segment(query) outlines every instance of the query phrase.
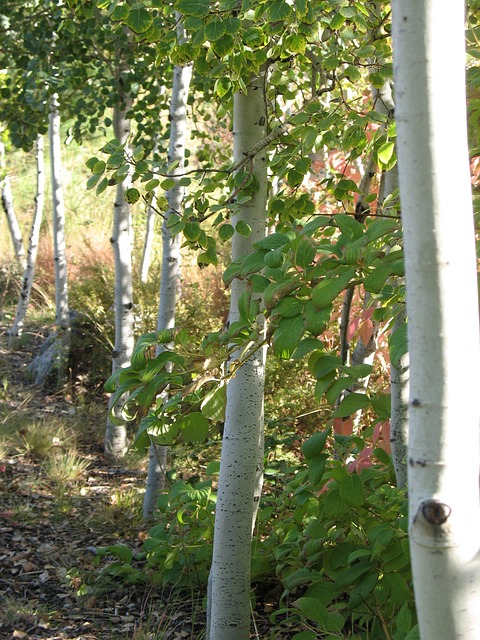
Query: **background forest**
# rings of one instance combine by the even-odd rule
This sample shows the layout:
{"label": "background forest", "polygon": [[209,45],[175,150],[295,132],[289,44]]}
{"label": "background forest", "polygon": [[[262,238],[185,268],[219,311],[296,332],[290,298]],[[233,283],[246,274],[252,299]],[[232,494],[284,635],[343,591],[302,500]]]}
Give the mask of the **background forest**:
{"label": "background forest", "polygon": [[[353,0],[234,0],[118,1],[4,0],[0,9],[0,106],[2,217],[0,280],[0,532],[1,580],[0,636],[13,638],[266,640],[365,639],[394,640],[478,638],[478,404],[474,371],[478,361],[478,311],[475,242],[479,214],[480,4],[471,0],[466,9],[434,10],[429,2],[357,2]],[[461,315],[466,349],[447,341],[457,333]]]}

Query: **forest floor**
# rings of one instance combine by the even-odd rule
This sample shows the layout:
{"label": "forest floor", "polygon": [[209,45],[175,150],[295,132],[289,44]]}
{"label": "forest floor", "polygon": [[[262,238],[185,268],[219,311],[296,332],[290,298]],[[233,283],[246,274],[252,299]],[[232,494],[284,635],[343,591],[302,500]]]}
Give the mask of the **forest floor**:
{"label": "forest floor", "polygon": [[[131,640],[204,638],[204,618],[202,601],[192,603],[192,599],[141,585],[126,586],[111,580],[104,580],[95,561],[95,551],[98,547],[124,543],[134,550],[140,548],[148,530],[141,518],[141,491],[145,482],[145,470],[137,463],[136,467],[112,466],[102,454],[101,433],[105,417],[104,403],[97,399],[96,411],[86,405],[78,406],[64,394],[48,394],[26,382],[25,370],[32,354],[44,338],[44,332],[32,333],[24,345],[9,350],[5,330],[0,332],[0,638],[67,640]],[[73,429],[81,425],[82,437],[76,436],[72,456]],[[62,477],[59,468],[74,467]],[[41,435],[46,433],[50,439],[47,448]]]}

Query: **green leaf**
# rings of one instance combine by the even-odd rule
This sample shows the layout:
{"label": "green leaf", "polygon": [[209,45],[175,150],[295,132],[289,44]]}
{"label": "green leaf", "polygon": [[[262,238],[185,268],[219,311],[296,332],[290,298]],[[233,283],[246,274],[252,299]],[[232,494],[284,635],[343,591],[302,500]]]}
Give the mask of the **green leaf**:
{"label": "green leaf", "polygon": [[269,4],[266,14],[267,16],[267,20],[274,22],[280,21],[281,22],[286,21],[290,16],[292,12],[291,6],[284,0],[275,0]]}
{"label": "green leaf", "polygon": [[256,249],[274,250],[282,247],[290,242],[290,238],[286,235],[281,233],[274,233],[267,236],[263,239],[254,243],[253,246]]}
{"label": "green leaf", "polygon": [[344,214],[335,214],[334,220],[343,234],[354,240],[358,239],[363,236],[364,230],[363,225],[359,222],[352,216]]}
{"label": "green leaf", "polygon": [[257,251],[246,257],[243,261],[241,265],[240,271],[240,275],[243,277],[253,273],[260,272],[264,267],[264,256],[263,252]]}
{"label": "green leaf", "polygon": [[151,15],[145,8],[141,6],[136,5],[131,7],[129,13],[126,23],[135,33],[143,33],[151,27],[153,23],[153,19]]}
{"label": "green leaf", "polygon": [[222,58],[228,55],[233,50],[235,46],[235,42],[233,37],[226,33],[216,40],[212,42],[212,48],[217,56]]}
{"label": "green leaf", "polygon": [[91,168],[93,174],[101,174],[105,171],[106,167],[106,162],[98,160]]}
{"label": "green leaf", "polygon": [[340,293],[346,289],[350,281],[355,275],[355,269],[351,269],[339,275],[336,274],[326,277],[312,289],[312,299],[315,305],[320,308],[329,305]]}
{"label": "green leaf", "polygon": [[272,315],[278,314],[279,315],[286,318],[291,318],[296,316],[300,314],[303,310],[304,302],[303,301],[291,296],[288,296],[279,301],[279,302],[272,310]]}
{"label": "green leaf", "polygon": [[226,76],[222,76],[216,80],[214,88],[215,93],[221,98],[227,94],[232,88],[232,83],[230,79]]}
{"label": "green leaf", "polygon": [[292,249],[294,252],[294,263],[299,267],[305,269],[312,263],[316,255],[316,247],[311,239],[303,235],[296,242],[292,242]]}
{"label": "green leaf", "polygon": [[219,237],[223,242],[227,241],[233,236],[235,231],[232,225],[227,223],[223,223],[218,229],[218,233]]}
{"label": "green leaf", "polygon": [[383,144],[377,151],[377,156],[380,166],[387,166],[392,158],[394,152],[395,146],[394,142],[389,141]]}
{"label": "green leaf", "polygon": [[339,494],[341,499],[349,505],[353,507],[359,507],[363,505],[365,501],[365,493],[362,481],[358,475],[354,473],[350,474],[341,481],[339,485]]}
{"label": "green leaf", "polygon": [[113,545],[106,548],[107,552],[118,557],[123,563],[128,564],[132,563],[133,558],[133,554],[130,548],[123,544],[119,544],[117,545]]}
{"label": "green leaf", "polygon": [[240,220],[236,223],[235,227],[235,231],[241,235],[247,237],[249,237],[251,232],[251,227],[244,220]]}
{"label": "green leaf", "polygon": [[332,311],[332,305],[328,305],[320,309],[318,309],[314,303],[310,300],[305,303],[304,312],[305,326],[307,331],[309,331],[312,335],[317,336],[321,334],[327,328]]}
{"label": "green leaf", "polygon": [[284,45],[287,50],[292,53],[304,53],[305,51],[307,42],[305,36],[299,33],[293,33],[288,36],[285,40]]}
{"label": "green leaf", "polygon": [[327,354],[320,354],[318,358],[316,358],[315,362],[308,365],[316,379],[319,379],[324,377],[332,372],[336,371],[342,363],[341,357]]}
{"label": "green leaf", "polygon": [[96,194],[97,196],[104,192],[107,189],[108,185],[108,180],[105,176],[99,183],[97,186],[96,190]]}
{"label": "green leaf", "polygon": [[324,475],[325,468],[327,459],[329,458],[328,454],[321,454],[316,456],[308,461],[308,476],[309,480],[313,486],[317,486],[321,481]]}
{"label": "green leaf", "polygon": [[314,350],[318,350],[323,348],[323,343],[319,340],[315,338],[310,338],[308,337],[301,340],[297,348],[291,357],[294,359],[300,359],[309,353]]}
{"label": "green leaf", "polygon": [[297,316],[292,318],[282,318],[280,321],[278,326],[273,335],[273,346],[275,355],[280,358],[286,359],[290,358],[298,346],[305,330],[302,316]]}
{"label": "green leaf", "polygon": [[202,17],[208,14],[210,9],[210,0],[176,0],[175,5],[175,9],[186,16]]}
{"label": "green leaf", "polygon": [[140,193],[138,189],[134,188],[129,188],[125,193],[125,201],[129,203],[130,204],[135,204],[140,198]]}
{"label": "green leaf", "polygon": [[315,598],[301,597],[293,602],[293,605],[297,608],[309,619],[324,626],[328,618],[328,610],[324,605]]}
{"label": "green leaf", "polygon": [[302,451],[307,461],[314,458],[323,452],[325,446],[329,435],[331,432],[330,428],[326,430],[315,433],[306,440],[302,447]]}
{"label": "green leaf", "polygon": [[340,417],[342,418],[347,417],[355,413],[359,410],[364,409],[370,406],[370,398],[366,394],[358,393],[351,393],[344,398],[335,412],[333,417]]}
{"label": "green leaf", "polygon": [[205,34],[210,41],[213,42],[217,40],[224,35],[226,31],[226,27],[224,23],[220,18],[214,17],[211,21],[205,24]]}
{"label": "green leaf", "polygon": [[202,442],[206,439],[208,433],[209,423],[208,419],[200,412],[193,412],[179,418],[176,422],[177,427],[179,427],[182,436],[185,441],[192,444]]}
{"label": "green leaf", "polygon": [[208,419],[215,421],[224,421],[226,402],[226,385],[222,385],[207,393],[201,405],[201,413]]}
{"label": "green leaf", "polygon": [[158,179],[154,178],[154,179],[148,181],[145,185],[146,192],[147,191],[152,191],[157,188],[160,182]]}
{"label": "green leaf", "polygon": [[398,367],[401,359],[408,351],[408,324],[405,322],[393,331],[390,336],[389,343],[390,358],[392,366]]}
{"label": "green leaf", "polygon": [[86,187],[87,190],[93,189],[99,181],[101,177],[101,174],[94,174],[87,180]]}

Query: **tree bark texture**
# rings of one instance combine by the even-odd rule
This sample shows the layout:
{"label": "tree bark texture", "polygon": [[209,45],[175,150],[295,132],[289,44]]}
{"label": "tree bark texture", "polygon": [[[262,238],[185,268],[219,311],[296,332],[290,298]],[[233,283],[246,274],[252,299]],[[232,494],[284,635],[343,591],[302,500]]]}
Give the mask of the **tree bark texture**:
{"label": "tree bark texture", "polygon": [[[243,364],[227,384],[227,400],[217,499],[213,556],[210,585],[209,620],[209,640],[248,640],[250,627],[250,568],[252,524],[259,497],[258,492],[263,454],[259,454],[263,430],[265,349],[260,349]],[[251,80],[247,94],[236,93],[234,99],[234,160],[239,161],[257,142],[265,137],[266,114],[264,88],[265,78],[263,74]],[[232,239],[232,260],[251,252],[253,243],[265,236],[265,215],[267,195],[266,152],[262,151],[254,160],[252,169],[258,182],[258,188],[252,200],[242,205],[231,221],[234,227],[241,219],[248,223],[252,230],[248,237],[235,233]],[[238,300],[246,284],[235,279],[232,283],[229,323],[239,319]]]}
{"label": "tree bark texture", "polygon": [[[157,323],[157,330],[160,331],[175,327],[175,313],[180,277],[181,255],[180,247],[181,243],[181,235],[173,237],[167,225],[168,217],[173,213],[181,213],[185,192],[185,188],[179,184],[180,176],[183,172],[185,161],[185,146],[187,130],[187,103],[190,83],[192,75],[192,65],[175,66],[170,107],[170,131],[168,163],[177,162],[177,166],[174,170],[175,185],[168,190],[166,195],[169,206],[162,228],[162,266],[161,270],[159,304]],[[167,447],[151,443],[149,454],[149,460],[147,484],[143,505],[143,514],[145,518],[150,518],[155,508],[159,492],[165,487],[165,478],[167,459]],[[183,29],[179,23],[179,41],[182,37]]]}
{"label": "tree bark texture", "polygon": [[27,311],[33,283],[41,224],[43,216],[45,183],[44,148],[43,136],[39,135],[36,141],[36,157],[37,173],[35,203],[33,219],[30,234],[27,255],[27,260],[18,301],[14,323],[9,333],[10,337],[10,342],[16,337],[20,336],[23,331],[23,326]]}
{"label": "tree bark texture", "polygon": [[[132,271],[132,244],[130,224],[131,220],[130,206],[125,199],[125,194],[130,185],[130,175],[124,181],[117,184],[113,215],[113,227],[111,241],[114,255],[115,275],[114,307],[115,311],[115,338],[112,362],[112,372],[129,365],[134,345],[134,325]],[[106,454],[114,458],[121,458],[126,452],[128,447],[126,423],[122,421],[121,410],[124,399],[120,399],[115,407],[109,402],[109,417],[112,411],[120,423],[114,425],[108,416],[104,444]],[[127,92],[123,90],[122,75],[126,70],[120,64],[118,82],[121,101],[114,107],[113,116],[114,135],[123,144],[127,142],[130,134],[130,121],[126,116],[132,104],[132,100]]]}
{"label": "tree bark texture", "polygon": [[396,111],[400,186],[404,231],[410,373],[408,467],[410,540],[415,595],[421,640],[472,640],[480,638],[480,608],[479,403],[477,367],[480,360],[476,263],[466,125],[464,17],[464,3],[441,3],[430,0],[393,0],[393,31]]}
{"label": "tree bark texture", "polygon": [[10,233],[14,249],[16,259],[21,268],[25,268],[26,263],[25,252],[21,230],[15,213],[9,177],[5,170],[5,151],[4,144],[0,142],[0,174],[1,196],[2,206],[5,212]]}

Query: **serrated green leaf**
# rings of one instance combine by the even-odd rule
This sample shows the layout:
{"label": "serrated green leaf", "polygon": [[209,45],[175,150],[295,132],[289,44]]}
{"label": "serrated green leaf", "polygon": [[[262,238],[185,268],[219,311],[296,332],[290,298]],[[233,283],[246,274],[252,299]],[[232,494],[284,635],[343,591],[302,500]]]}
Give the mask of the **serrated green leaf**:
{"label": "serrated green leaf", "polygon": [[284,0],[275,0],[268,5],[267,15],[267,19],[273,22],[282,21],[286,21],[290,16],[292,12],[292,7]]}
{"label": "serrated green leaf", "polygon": [[208,14],[210,9],[210,0],[176,0],[175,5],[175,9],[186,16],[202,17]]}
{"label": "serrated green leaf", "polygon": [[145,8],[141,6],[136,5],[131,7],[127,18],[126,23],[135,33],[143,33],[151,27],[153,23],[153,19],[150,13]]}
{"label": "serrated green leaf", "polygon": [[233,37],[230,34],[226,33],[220,37],[216,40],[212,42],[212,48],[217,56],[221,58],[226,56],[231,53],[235,46],[235,42]]}
{"label": "serrated green leaf", "polygon": [[213,19],[205,24],[205,34],[208,40],[212,42],[216,41],[223,36],[226,32],[226,26],[221,18],[214,17]]}

